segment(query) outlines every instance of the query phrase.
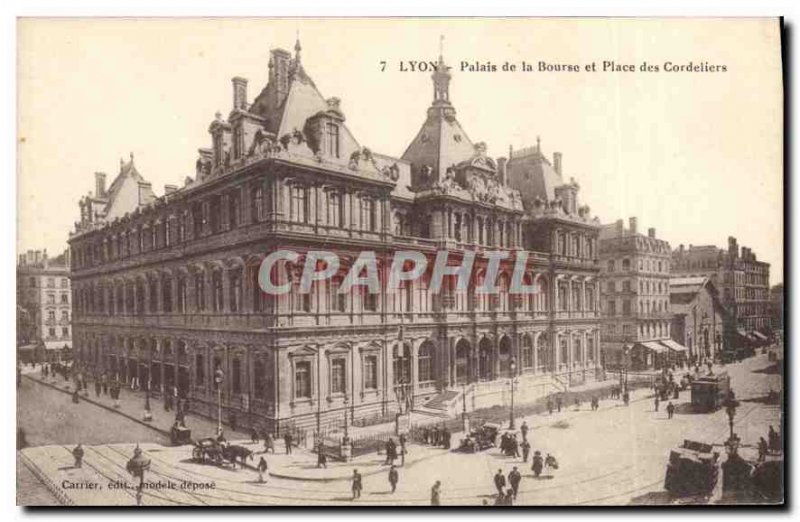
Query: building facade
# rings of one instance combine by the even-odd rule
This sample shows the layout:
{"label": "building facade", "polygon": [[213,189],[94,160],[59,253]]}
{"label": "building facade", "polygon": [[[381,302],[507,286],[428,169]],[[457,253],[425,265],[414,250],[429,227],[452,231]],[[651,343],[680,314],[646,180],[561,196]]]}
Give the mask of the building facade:
{"label": "building facade", "polygon": [[657,238],[655,229],[651,227],[646,235],[637,231],[637,218],[631,216],[627,230],[622,220],[603,226],[600,232],[599,252],[601,281],[600,287],[603,318],[602,346],[606,365],[619,368],[636,369],[660,367],[683,351],[664,342],[670,340],[670,325],[672,317],[670,309],[670,248],[668,242]]}
{"label": "building facade", "polygon": [[29,251],[18,256],[17,273],[18,345],[28,347],[35,354],[26,354],[25,358],[31,360],[56,360],[67,355],[72,346],[72,325],[71,292],[69,276],[69,251],[53,259],[48,258],[46,249],[43,251]]}
{"label": "building facade", "polygon": [[726,312],[720,298],[719,293],[711,279],[705,276],[685,277],[676,276],[670,279],[670,303],[673,316],[672,320],[671,335],[674,341],[687,348],[690,359],[713,358],[724,349],[724,327]]}
{"label": "building facade", "polygon": [[[348,129],[340,99],[323,97],[303,67],[299,41],[294,56],[281,49],[271,51],[268,83],[251,103],[247,98],[247,79],[232,79],[233,106],[226,120],[218,113],[209,128],[212,147],[199,149],[195,177],[157,197],[131,161],[121,163],[119,174],[107,190],[104,175],[96,175],[96,191],[81,200],[81,218],[71,236],[76,351],[86,370],[147,384],[154,393],[176,387],[195,411],[215,416],[219,399],[226,414],[235,411],[240,424],[253,423],[273,429],[335,426],[346,418],[355,421],[387,418],[404,404],[413,408],[458,401],[468,393],[470,407],[507,401],[512,376],[517,378],[518,400],[595,378],[599,364],[596,222],[576,202],[577,187],[564,189],[574,200],[551,198],[528,212],[519,191],[507,181],[508,159],[491,159],[483,143],[471,141],[460,125],[449,97],[450,73],[441,56],[433,76],[433,99],[421,128],[400,158],[379,154],[360,144]],[[365,249],[376,253],[380,280],[385,282],[394,252],[414,249],[432,258],[440,250],[450,251],[450,263],[459,264],[466,251],[477,254],[471,285],[462,291],[447,277],[440,293],[429,291],[430,272],[390,293],[383,283],[377,295],[355,286],[350,293],[338,292],[351,265]],[[487,274],[487,251],[505,252],[497,280],[501,290],[507,290],[516,258],[527,253],[523,279],[537,293],[480,295],[474,289]],[[340,271],[327,282],[315,282],[310,294],[298,291],[306,253],[322,249],[336,253],[341,261]],[[258,287],[259,267],[266,254],[282,249],[298,252],[297,262],[280,261],[269,275],[276,284],[289,283],[289,293],[269,296]]]}
{"label": "building facade", "polygon": [[739,247],[736,238],[728,237],[728,250],[720,249],[714,246],[690,246],[686,248],[682,245],[672,253],[674,275],[709,277],[720,291],[722,302],[727,312],[728,321],[726,325],[725,341],[726,347],[733,349],[747,344],[753,335],[760,337],[771,332],[772,319],[770,314],[769,275],[770,264],[758,260],[754,252],[746,247]]}

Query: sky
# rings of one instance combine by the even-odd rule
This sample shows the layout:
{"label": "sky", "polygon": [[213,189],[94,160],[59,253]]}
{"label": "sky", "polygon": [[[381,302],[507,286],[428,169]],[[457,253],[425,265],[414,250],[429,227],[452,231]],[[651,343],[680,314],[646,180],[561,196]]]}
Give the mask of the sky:
{"label": "sky", "polygon": [[[400,156],[419,130],[432,99],[430,71],[412,70],[412,62],[436,60],[440,47],[452,71],[450,97],[462,126],[473,142],[486,141],[490,156],[506,156],[510,146],[516,149],[535,145],[538,136],[544,153],[562,152],[564,176],[580,183],[579,199],[605,224],[636,215],[640,231],[652,227],[675,248],[680,244],[726,246],[729,235],[771,264],[771,284],[783,281],[783,238],[782,95],[779,27],[776,19],[344,19],[190,19],[20,19],[18,28],[18,251],[46,248],[52,257],[62,251],[78,217],[78,199],[94,188],[94,171],[107,172],[109,185],[119,170],[119,161],[133,153],[137,169],[161,195],[165,184],[179,184],[193,173],[198,148],[210,146],[208,127],[217,110],[226,115],[232,107],[232,76],[249,78],[248,99],[252,101],[267,81],[269,49],[277,47],[292,50],[299,32],[304,67],[324,96],[341,98],[347,126],[361,145],[380,153]],[[726,72],[664,71],[664,63],[724,65]],[[538,62],[577,66],[579,72],[539,72]],[[604,60],[635,68],[635,72],[602,71]],[[535,68],[532,72],[519,71],[523,60]],[[516,65],[517,71],[503,71],[504,62]],[[660,71],[640,71],[643,62]],[[462,61],[477,70],[462,70]],[[594,61],[597,71],[586,70]]]}

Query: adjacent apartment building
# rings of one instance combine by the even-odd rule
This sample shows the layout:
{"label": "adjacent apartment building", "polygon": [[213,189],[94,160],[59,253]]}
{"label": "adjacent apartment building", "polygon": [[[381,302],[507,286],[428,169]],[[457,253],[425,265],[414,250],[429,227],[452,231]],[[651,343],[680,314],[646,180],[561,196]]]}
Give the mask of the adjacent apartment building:
{"label": "adjacent apartment building", "polygon": [[[267,84],[250,101],[246,78],[232,78],[232,108],[225,119],[219,112],[209,125],[211,147],[199,149],[195,176],[157,196],[130,158],[107,188],[104,174],[97,175],[95,190],[80,201],[80,218],[71,237],[76,353],[86,371],[147,384],[155,394],[175,386],[194,411],[216,416],[218,399],[226,419],[234,411],[241,424],[254,423],[273,429],[335,426],[344,420],[387,419],[402,406],[461,409],[463,393],[467,407],[507,403],[514,377],[518,401],[594,379],[600,370],[598,223],[578,201],[578,183],[562,181],[561,157],[545,158],[539,145],[506,158],[491,158],[484,143],[472,141],[460,124],[450,97],[451,73],[441,56],[432,78],[432,100],[422,115],[424,121],[399,158],[378,153],[358,141],[346,124],[346,110],[338,97],[324,98],[303,66],[299,41],[293,55],[282,49],[272,50]],[[462,291],[448,278],[441,292],[428,291],[430,273],[394,292],[370,293],[360,286],[345,294],[338,291],[351,264],[363,250],[376,251],[383,282],[394,251],[415,249],[431,257],[447,249],[454,264],[467,252],[476,252],[474,283]],[[298,291],[306,252],[321,249],[337,253],[341,269],[329,282],[316,282],[310,294]],[[271,275],[277,284],[289,283],[289,293],[266,295],[257,284],[260,262],[278,248],[299,252],[298,262],[280,262]],[[488,251],[507,252],[498,277],[501,293],[481,296],[473,290],[486,276]],[[522,252],[527,255],[522,282],[537,289],[536,294],[514,295],[507,292],[513,265]]]}
{"label": "adjacent apartment building", "polygon": [[632,216],[626,229],[622,220],[603,226],[600,232],[599,252],[601,275],[601,298],[603,318],[602,346],[606,367],[633,369],[658,368],[686,354],[686,348],[677,344],[671,339],[670,332],[672,317],[670,306],[670,276],[671,250],[668,242],[657,238],[655,228],[649,228],[646,235],[638,231],[636,218]]}
{"label": "adjacent apartment building", "polygon": [[727,251],[711,245],[698,246],[690,245],[687,249],[682,244],[672,254],[673,274],[684,276],[705,276],[711,279],[720,292],[722,302],[727,312],[728,320],[725,331],[725,348],[734,349],[756,339],[766,338],[772,332],[772,317],[770,311],[769,263],[758,261],[756,255],[751,249],[739,246],[735,237],[729,237]]}
{"label": "adjacent apartment building", "polygon": [[53,259],[48,258],[47,251],[31,250],[18,256],[17,277],[18,349],[22,360],[55,360],[67,356],[72,346],[72,326],[71,293],[69,276],[70,264],[70,256],[68,251]]}

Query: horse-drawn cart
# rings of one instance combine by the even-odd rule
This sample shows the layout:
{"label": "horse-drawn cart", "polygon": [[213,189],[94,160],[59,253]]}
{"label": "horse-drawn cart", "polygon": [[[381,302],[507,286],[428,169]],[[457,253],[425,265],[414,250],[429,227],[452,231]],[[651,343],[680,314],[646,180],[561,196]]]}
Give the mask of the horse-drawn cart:
{"label": "horse-drawn cart", "polygon": [[469,453],[473,453],[478,451],[482,451],[495,446],[497,437],[501,427],[495,424],[486,423],[479,427],[472,429],[461,441],[457,451]]}
{"label": "horse-drawn cart", "polygon": [[195,442],[195,446],[192,451],[192,457],[195,462],[204,463],[209,461],[216,465],[221,466],[227,461],[232,464],[235,470],[237,459],[244,468],[247,459],[252,459],[253,452],[243,446],[220,443],[215,439],[210,437],[201,439]]}

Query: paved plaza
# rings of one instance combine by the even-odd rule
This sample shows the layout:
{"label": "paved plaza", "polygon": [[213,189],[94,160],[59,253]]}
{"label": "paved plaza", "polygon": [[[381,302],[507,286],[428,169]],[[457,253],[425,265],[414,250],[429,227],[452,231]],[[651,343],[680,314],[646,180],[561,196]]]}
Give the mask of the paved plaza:
{"label": "paved plaza", "polygon": [[[266,454],[270,476],[260,485],[254,468],[262,454],[257,454],[243,470],[192,462],[191,446],[167,447],[157,432],[117,413],[88,403],[73,405],[65,393],[67,403],[52,405],[65,411],[60,422],[77,428],[59,435],[58,443],[31,447],[19,452],[23,463],[51,489],[61,502],[79,505],[135,505],[135,482],[125,468],[137,442],[152,462],[142,503],[146,505],[296,505],[428,505],[433,481],[442,481],[442,505],[478,505],[494,501],[493,475],[500,469],[506,474],[516,465],[523,474],[517,505],[604,505],[668,503],[669,499],[662,487],[669,450],[690,439],[714,444],[725,459],[722,444],[728,434],[728,419],[723,409],[710,414],[692,413],[688,406],[689,392],[681,393],[674,418],[668,420],[664,405],[656,412],[650,390],[636,390],[628,407],[615,400],[602,400],[599,410],[565,408],[561,413],[537,414],[518,420],[518,427],[524,419],[531,428],[528,436],[533,449],[556,456],[560,467],[552,476],[535,479],[527,462],[501,455],[497,448],[472,455],[412,444],[395,493],[391,493],[383,455],[373,453],[346,463],[329,462],[328,469],[317,469],[315,455],[302,449],[285,456],[282,443],[276,443],[277,454]],[[760,401],[770,389],[781,390],[781,376],[765,370],[772,364],[761,354],[739,363],[726,365],[740,403],[733,427],[744,443],[744,454],[756,452],[753,447],[760,436],[765,436],[769,425],[780,426],[780,408]],[[118,430],[116,439],[104,433],[97,440],[92,438],[93,429],[81,430],[81,417],[106,419],[107,427]],[[363,474],[364,490],[360,499],[351,500],[349,479],[354,468]],[[86,454],[82,468],[74,468],[71,450],[78,437],[85,437]],[[260,453],[262,447],[240,439],[237,443]],[[21,412],[29,397],[22,393]],[[719,501],[719,492],[706,501]],[[62,394],[48,387],[46,394]],[[453,434],[453,448],[461,434]]]}

